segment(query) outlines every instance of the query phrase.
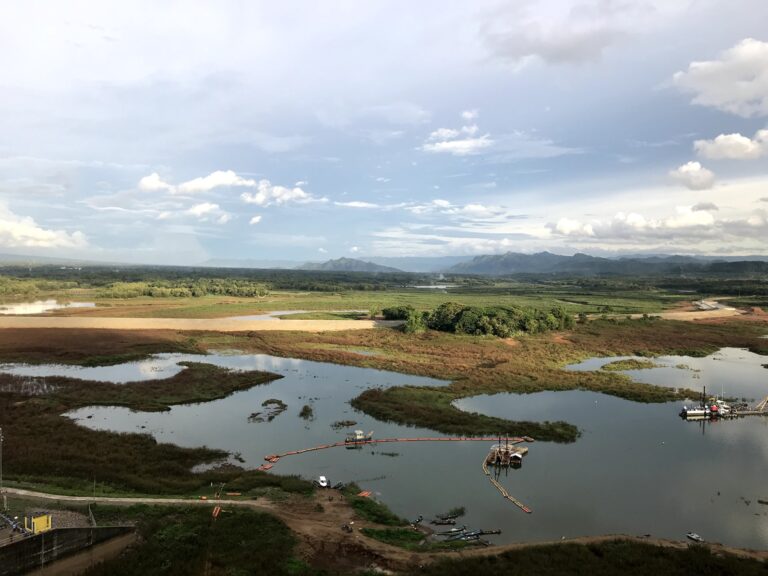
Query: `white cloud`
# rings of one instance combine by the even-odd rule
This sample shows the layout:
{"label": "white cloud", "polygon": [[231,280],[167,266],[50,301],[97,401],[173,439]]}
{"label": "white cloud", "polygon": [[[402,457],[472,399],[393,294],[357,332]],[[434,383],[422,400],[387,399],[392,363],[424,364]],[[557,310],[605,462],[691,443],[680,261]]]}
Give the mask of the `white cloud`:
{"label": "white cloud", "polygon": [[[468,124],[459,129],[447,128],[440,128],[430,133],[420,150],[432,153],[447,153],[457,156],[464,156],[475,155],[492,146],[494,142],[488,134],[477,137],[479,129],[476,124]],[[461,116],[465,120],[474,119],[477,115],[476,111],[464,111]]]}
{"label": "white cloud", "polygon": [[[485,154],[487,162],[494,163],[505,163],[527,158],[549,158],[569,154],[582,153],[581,149],[567,147],[558,145],[551,140],[534,137],[527,133],[519,130],[506,134],[502,134],[492,138],[488,133],[477,136],[480,130],[477,124],[471,123],[457,129],[453,128],[440,128],[431,132],[427,137],[420,150],[431,153],[445,153],[461,157]],[[464,111],[461,116],[466,120],[476,118],[476,111]]]}
{"label": "white cloud", "polygon": [[173,185],[163,180],[156,171],[151,174],[140,179],[138,186],[140,190],[147,191],[161,191],[168,192],[172,194],[190,194],[205,193],[219,187],[256,187],[257,183],[255,180],[243,178],[230,170],[222,171],[215,171],[204,177],[198,177],[182,183],[178,185]]}
{"label": "white cloud", "polygon": [[711,188],[714,184],[715,180],[715,176],[713,172],[703,167],[699,162],[692,161],[678,167],[678,168],[669,172],[670,176],[691,190],[702,190]]}
{"label": "white cloud", "polygon": [[571,218],[560,218],[555,224],[548,224],[549,228],[554,235],[582,238],[586,237],[606,240],[649,237],[672,237],[676,234],[693,229],[695,234],[711,234],[715,218],[710,210],[697,209],[693,206],[677,206],[674,214],[666,218],[659,219],[647,218],[636,212],[618,212],[609,220],[596,219],[585,223]]}
{"label": "white cloud", "polygon": [[714,108],[744,117],[753,117],[768,116],[768,43],[750,38],[746,38],[731,48],[721,53],[718,60],[692,62],[686,71],[680,71],[674,74],[673,81],[681,90],[693,94],[692,103]]}
{"label": "white cloud", "polygon": [[254,225],[260,223],[262,219],[262,216],[260,215],[255,215],[249,220],[249,224],[252,225]]}
{"label": "white cloud", "polygon": [[184,182],[177,187],[177,192],[183,194],[191,194],[208,192],[219,187],[255,187],[257,184],[255,180],[243,178],[230,170],[224,171],[216,171],[204,177],[200,177]]}
{"label": "white cloud", "polygon": [[173,193],[175,187],[163,181],[157,172],[153,172],[153,173],[140,179],[138,186],[141,191],[164,191]]}
{"label": "white cloud", "polygon": [[4,205],[0,205],[0,246],[7,248],[23,247],[28,248],[83,248],[89,245],[85,236],[81,231],[69,232],[62,230],[46,229],[37,224],[34,219],[17,215]]}
{"label": "white cloud", "polygon": [[320,247],[319,249],[318,247],[318,252],[322,254],[326,254],[328,252],[327,249]]}
{"label": "white cloud", "polygon": [[225,224],[231,220],[232,215],[226,212],[217,204],[208,202],[205,202],[194,205],[186,211],[186,214],[196,217],[200,221],[206,222],[210,221],[219,224]]}
{"label": "white cloud", "polygon": [[379,204],[361,201],[350,201],[348,202],[334,202],[334,205],[342,207],[359,208],[379,208],[380,206]]}
{"label": "white cloud", "polygon": [[297,203],[301,204],[315,202],[327,202],[327,198],[317,198],[308,193],[301,188],[297,186],[290,188],[272,184],[269,180],[263,179],[254,183],[256,188],[256,192],[245,192],[241,194],[241,198],[244,202],[261,206],[280,205],[291,203]]}
{"label": "white cloud", "polygon": [[576,220],[568,218],[560,218],[554,226],[553,230],[558,233],[567,236],[571,235],[590,236],[594,236],[594,231],[591,224],[584,224]]}
{"label": "white cloud", "polygon": [[[255,192],[244,192],[239,196],[244,202],[261,206],[281,205],[291,203],[327,202],[327,198],[318,198],[305,191],[300,186],[306,183],[300,180],[293,188],[276,185],[265,179],[259,180],[245,178],[230,170],[213,172],[206,176],[193,179],[182,183],[176,186],[163,181],[156,172],[141,179],[138,187],[145,191],[166,191],[172,194],[192,194],[205,193],[220,187],[253,188]],[[195,206],[187,212],[192,215],[198,215],[194,211],[203,210],[207,207],[218,206],[210,203],[203,203]],[[232,216],[222,216],[223,222],[228,221]]]}
{"label": "white cloud", "polygon": [[768,129],[758,131],[753,139],[749,138],[738,133],[726,134],[721,134],[712,140],[698,140],[694,142],[694,148],[699,155],[711,159],[755,159],[768,154]]}
{"label": "white cloud", "polygon": [[353,246],[348,250],[352,253],[356,253],[360,252],[360,248],[357,246]]}
{"label": "white cloud", "polygon": [[670,15],[688,7],[686,1],[662,0],[624,1],[584,0],[577,2],[563,2],[559,0],[538,0],[534,2],[503,2],[497,10],[489,12],[485,20],[481,23],[479,33],[492,56],[511,63],[518,69],[535,60],[553,64],[576,64],[599,60],[606,48],[620,39],[638,31],[658,29],[660,24]]}
{"label": "white cloud", "polygon": [[375,180],[380,183],[387,183],[391,181],[391,179],[387,177],[377,177]]}

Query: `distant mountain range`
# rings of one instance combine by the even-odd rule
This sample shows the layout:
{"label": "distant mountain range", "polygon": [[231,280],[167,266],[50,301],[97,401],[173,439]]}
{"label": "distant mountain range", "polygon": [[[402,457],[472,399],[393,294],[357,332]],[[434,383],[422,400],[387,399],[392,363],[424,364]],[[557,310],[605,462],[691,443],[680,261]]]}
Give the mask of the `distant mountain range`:
{"label": "distant mountain range", "polygon": [[[211,259],[196,266],[174,266],[194,271],[195,268],[299,270],[339,272],[448,274],[501,276],[519,274],[541,274],[583,276],[621,275],[626,276],[700,274],[744,276],[768,274],[768,255],[730,256],[632,255],[620,257],[603,257],[578,253],[572,256],[559,255],[545,251],[533,254],[511,253],[475,256],[411,257],[372,257],[365,260],[344,257],[323,262],[304,262],[285,260],[238,259]],[[162,268],[167,266],[110,262],[15,254],[0,254],[0,267],[34,267],[41,266],[80,267],[118,267],[122,269],[147,267]]]}
{"label": "distant mountain range", "polygon": [[362,260],[342,257],[342,258],[330,260],[320,263],[306,263],[298,268],[303,270],[349,272],[386,273],[399,273],[403,271],[392,267],[385,266]]}
{"label": "distant mountain range", "polygon": [[768,264],[763,256],[758,260],[724,260],[683,256],[628,257],[611,259],[579,253],[572,256],[566,256],[545,252],[530,254],[508,252],[504,254],[478,256],[469,261],[456,264],[446,271],[446,273],[496,276],[520,274],[601,275],[649,275],[690,273],[735,274],[768,274]]}

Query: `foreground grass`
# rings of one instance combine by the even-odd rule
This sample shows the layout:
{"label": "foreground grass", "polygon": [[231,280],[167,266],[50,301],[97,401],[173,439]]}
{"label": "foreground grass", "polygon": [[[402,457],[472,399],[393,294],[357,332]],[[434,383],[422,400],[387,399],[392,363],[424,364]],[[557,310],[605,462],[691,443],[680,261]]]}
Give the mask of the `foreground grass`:
{"label": "foreground grass", "polygon": [[354,482],[346,485],[343,490],[349,504],[361,518],[379,524],[389,526],[404,526],[408,524],[406,520],[396,515],[385,505],[369,497],[358,496],[362,489]]}
{"label": "foreground grass", "polygon": [[464,576],[470,574],[506,574],[518,576],[578,575],[601,576],[645,576],[649,574],[657,574],[667,576],[687,576],[693,574],[743,575],[766,575],[768,568],[764,562],[727,555],[714,555],[706,546],[691,546],[684,550],[622,540],[615,540],[590,545],[576,544],[536,545],[495,555],[458,559],[447,559],[433,563],[408,574],[430,576]]}
{"label": "foreground grass", "polygon": [[41,393],[30,397],[25,378],[0,374],[0,385],[5,390],[0,396],[0,420],[5,438],[3,456],[4,478],[20,487],[39,488],[40,483],[52,491],[74,494],[91,494],[94,482],[98,483],[101,494],[193,494],[212,483],[226,482],[229,490],[258,495],[271,488],[294,492],[310,492],[311,484],[294,477],[284,477],[227,466],[198,473],[190,472],[197,465],[219,461],[228,455],[225,451],[205,447],[189,448],[159,443],[149,435],[95,431],[79,425],[62,414],[75,409],[93,405],[117,405],[136,410],[167,410],[173,404],[208,401],[273,380],[279,376],[260,372],[231,372],[211,365],[190,363],[184,371],[169,379],[123,384],[92,382],[56,377],[40,379]]}
{"label": "foreground grass", "polygon": [[428,541],[423,533],[413,528],[386,528],[382,529],[368,528],[363,528],[362,533],[366,536],[397,547],[412,551],[427,552],[431,552],[447,550],[459,550],[473,545],[472,543],[457,540],[453,541]]}
{"label": "foreground grass", "polygon": [[211,509],[138,506],[126,508],[95,506],[94,513],[101,524],[114,523],[132,523],[136,525],[141,539],[140,544],[131,547],[118,558],[107,561],[85,572],[86,576],[162,576],[215,574],[241,576],[269,574],[280,575],[320,575],[295,556],[296,539],[287,526],[273,515],[249,510],[233,509],[222,512],[217,519],[211,518]]}

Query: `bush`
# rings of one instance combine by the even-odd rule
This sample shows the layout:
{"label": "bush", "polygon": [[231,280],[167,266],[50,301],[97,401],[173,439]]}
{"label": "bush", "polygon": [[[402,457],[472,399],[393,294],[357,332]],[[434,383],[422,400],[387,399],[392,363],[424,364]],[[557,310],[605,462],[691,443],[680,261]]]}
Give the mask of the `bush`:
{"label": "bush", "polygon": [[382,312],[384,319],[389,320],[408,320],[411,315],[415,313],[414,307],[409,305],[402,305],[404,306],[399,306],[384,308]]}
{"label": "bush", "polygon": [[403,327],[403,331],[408,334],[422,332],[426,329],[425,314],[413,311],[408,315],[406,322]]}

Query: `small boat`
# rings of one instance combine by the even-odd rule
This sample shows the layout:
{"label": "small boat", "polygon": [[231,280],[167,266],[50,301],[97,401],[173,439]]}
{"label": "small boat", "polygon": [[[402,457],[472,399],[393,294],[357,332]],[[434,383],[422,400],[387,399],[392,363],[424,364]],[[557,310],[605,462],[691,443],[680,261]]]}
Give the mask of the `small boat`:
{"label": "small boat", "polygon": [[434,525],[455,525],[456,521],[453,519],[435,519],[430,522],[430,523]]}
{"label": "small boat", "polygon": [[361,430],[356,430],[353,432],[348,433],[345,439],[345,443],[349,444],[362,443],[366,442],[371,440],[373,435],[373,431],[366,434]]}
{"label": "small boat", "polygon": [[325,476],[321,475],[316,482],[317,487],[326,488],[330,485],[328,480]]}
{"label": "small boat", "polygon": [[705,541],[703,539],[701,536],[694,532],[688,532],[686,535],[687,538],[693,541],[701,543]]}
{"label": "small boat", "polygon": [[710,415],[710,410],[702,406],[698,407],[692,407],[684,406],[679,415],[681,418],[690,420],[693,419],[699,419],[708,418]]}
{"label": "small boat", "polygon": [[451,536],[459,534],[463,534],[466,530],[466,524],[465,526],[452,528],[448,530],[440,532],[434,533],[439,536]]}

